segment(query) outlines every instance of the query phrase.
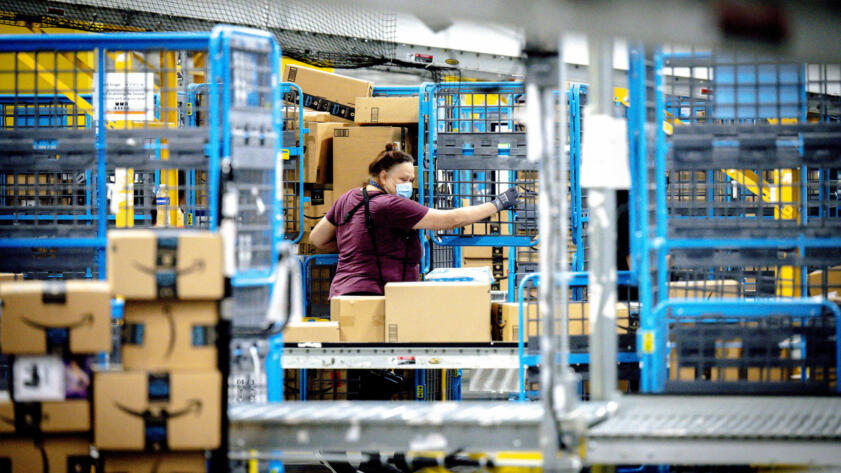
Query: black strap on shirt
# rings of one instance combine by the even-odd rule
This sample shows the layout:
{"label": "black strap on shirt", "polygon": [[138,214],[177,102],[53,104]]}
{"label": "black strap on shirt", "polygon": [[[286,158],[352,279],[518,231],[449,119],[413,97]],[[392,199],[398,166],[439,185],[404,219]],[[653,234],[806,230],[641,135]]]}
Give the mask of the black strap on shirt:
{"label": "black strap on shirt", "polygon": [[[365,225],[370,237],[377,267],[380,284],[384,288],[386,282],[383,275],[379,252],[377,246],[374,231],[375,227],[369,204],[370,200],[385,193],[368,194],[367,189],[362,187],[362,200],[351,209],[337,226],[346,225],[360,208],[364,208]],[[409,252],[413,231],[408,231],[404,237],[406,243],[401,276],[401,279],[405,280],[408,263]]]}

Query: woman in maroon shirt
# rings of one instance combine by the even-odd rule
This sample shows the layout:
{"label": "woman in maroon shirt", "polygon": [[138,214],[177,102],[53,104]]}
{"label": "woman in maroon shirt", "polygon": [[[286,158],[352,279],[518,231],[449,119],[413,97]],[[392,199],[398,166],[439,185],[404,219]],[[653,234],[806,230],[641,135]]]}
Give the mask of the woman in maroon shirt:
{"label": "woman in maroon shirt", "polygon": [[431,209],[411,200],[412,184],[415,178],[413,159],[410,155],[394,149],[392,144],[388,144],[369,166],[370,182],[364,187],[350,190],[340,197],[311,232],[310,240],[317,248],[338,250],[339,258],[337,270],[331,286],[330,298],[341,295],[382,295],[386,282],[417,281],[419,273],[418,267],[422,252],[417,230],[440,230],[457,228],[477,222],[514,205],[519,193],[513,186],[490,202],[474,206],[443,210]]}

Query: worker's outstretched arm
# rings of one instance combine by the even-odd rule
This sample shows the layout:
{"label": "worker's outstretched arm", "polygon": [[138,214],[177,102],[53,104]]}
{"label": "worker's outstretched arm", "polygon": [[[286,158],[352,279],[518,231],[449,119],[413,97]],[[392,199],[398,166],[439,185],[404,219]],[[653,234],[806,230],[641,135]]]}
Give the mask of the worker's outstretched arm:
{"label": "worker's outstretched arm", "polygon": [[517,199],[520,195],[516,187],[512,187],[505,192],[499,195],[491,202],[478,205],[446,210],[430,209],[428,213],[413,227],[414,229],[435,230],[445,230],[462,227],[482,220],[500,211],[509,209],[515,205]]}

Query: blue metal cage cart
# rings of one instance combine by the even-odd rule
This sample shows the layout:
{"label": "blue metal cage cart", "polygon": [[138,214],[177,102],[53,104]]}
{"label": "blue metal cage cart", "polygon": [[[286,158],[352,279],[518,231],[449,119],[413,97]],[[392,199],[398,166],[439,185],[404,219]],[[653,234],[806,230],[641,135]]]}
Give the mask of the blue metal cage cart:
{"label": "blue metal cage cart", "polygon": [[[268,109],[269,119],[249,129],[245,139],[257,137],[260,147],[272,147],[278,141],[270,103],[261,103],[271,85],[273,61],[255,57],[252,45],[234,48],[235,37],[251,35],[243,30],[221,29],[213,33],[204,33],[12,36],[3,38],[1,67],[4,75],[2,138],[4,145],[0,183],[0,226],[3,269],[33,278],[62,277],[105,277],[103,264],[106,232],[109,228],[163,227],[216,229],[219,224],[219,171],[224,157],[230,159],[231,125],[244,121],[245,114],[235,114],[240,102],[243,109]],[[224,102],[194,101],[185,114],[180,113],[191,94],[200,94],[202,85],[226,73],[228,82],[238,80],[234,90],[209,90]],[[244,186],[250,178],[245,166],[233,183],[250,190],[249,201],[261,200],[260,216],[270,216],[274,207],[273,189]],[[269,260],[272,244],[262,244],[265,234],[251,233],[253,258]],[[225,112],[224,129],[210,126],[205,122],[215,108],[217,114]],[[212,47],[235,49],[222,59],[207,57]],[[266,163],[274,187],[274,160]],[[249,233],[243,220],[241,235]]]}
{"label": "blue metal cage cart", "polygon": [[[530,398],[532,393],[540,392],[533,387],[537,382],[535,369],[540,366],[540,350],[541,320],[537,296],[540,278],[536,272],[522,278],[518,284],[518,321],[514,333],[517,338],[519,363],[519,400],[523,401]],[[617,283],[620,288],[616,312],[616,321],[619,347],[617,361],[623,369],[622,378],[630,382],[636,388],[639,382],[639,358],[636,352],[636,332],[639,327],[640,306],[633,296],[635,285],[634,275],[627,271],[619,271]],[[589,362],[588,342],[589,326],[589,306],[586,296],[586,291],[589,281],[589,272],[570,272],[569,286],[574,297],[569,301],[568,333],[570,340],[569,364],[586,375]],[[580,394],[584,395],[587,391],[582,389]]]}
{"label": "blue metal cage cart", "polygon": [[642,327],[639,344],[643,362],[643,390],[650,392],[822,392],[838,390],[838,308],[833,302],[806,299],[807,295],[833,296],[832,268],[841,262],[836,174],[841,160],[841,130],[832,121],[832,110],[837,108],[838,94],[830,93],[841,81],[809,70],[826,71],[826,66],[806,66],[755,55],[702,52],[656,53],[647,57],[640,48],[631,50],[631,109],[629,113],[633,174],[641,185],[634,191],[635,217],[643,230],[634,244],[642,307]]}

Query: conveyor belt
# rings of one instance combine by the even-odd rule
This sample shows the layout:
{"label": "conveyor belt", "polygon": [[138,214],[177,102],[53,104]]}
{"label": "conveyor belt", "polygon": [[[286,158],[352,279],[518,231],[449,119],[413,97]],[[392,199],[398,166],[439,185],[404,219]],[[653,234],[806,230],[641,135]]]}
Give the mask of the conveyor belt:
{"label": "conveyor belt", "polygon": [[590,429],[587,435],[587,462],[592,463],[659,463],[722,464],[773,463],[800,464],[841,465],[841,398],[830,397],[651,396],[628,396],[624,398],[616,415]]}
{"label": "conveyor belt", "polygon": [[229,410],[231,426],[231,446],[234,450],[246,448],[267,451],[282,449],[304,450],[308,449],[359,450],[445,450],[461,448],[468,450],[511,450],[534,449],[537,444],[538,425],[543,415],[542,407],[535,403],[489,402],[323,402],[288,402],[273,404],[236,406]]}

